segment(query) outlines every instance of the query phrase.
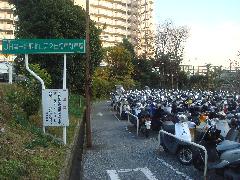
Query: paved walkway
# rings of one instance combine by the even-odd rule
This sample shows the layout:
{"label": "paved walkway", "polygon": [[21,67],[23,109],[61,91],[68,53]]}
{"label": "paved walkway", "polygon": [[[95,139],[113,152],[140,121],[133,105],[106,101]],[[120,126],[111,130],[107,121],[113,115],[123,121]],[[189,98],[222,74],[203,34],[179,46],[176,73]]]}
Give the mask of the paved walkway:
{"label": "paved walkway", "polygon": [[174,180],[185,179],[202,179],[201,174],[192,167],[190,166],[183,166],[177,162],[176,157],[173,156],[162,151],[158,146],[157,135],[151,135],[149,139],[142,136],[137,137],[131,125],[126,121],[120,121],[115,118],[113,112],[109,110],[108,102],[100,102],[95,104],[94,103],[92,115],[92,126],[93,148],[90,150],[86,150],[83,159],[83,166],[84,180],[153,180],[170,179]]}

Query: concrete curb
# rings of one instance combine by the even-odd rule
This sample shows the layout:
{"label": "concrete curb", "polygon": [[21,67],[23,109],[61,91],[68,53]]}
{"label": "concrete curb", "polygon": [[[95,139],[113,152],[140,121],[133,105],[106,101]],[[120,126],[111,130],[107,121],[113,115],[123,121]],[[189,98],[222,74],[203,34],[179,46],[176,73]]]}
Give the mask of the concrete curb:
{"label": "concrete curb", "polygon": [[64,180],[81,179],[82,167],[82,161],[83,147],[85,139],[85,112],[84,110],[84,115],[82,120],[77,126],[74,135],[74,139],[68,150],[66,154],[66,158],[64,164],[62,171],[61,169],[59,180]]}

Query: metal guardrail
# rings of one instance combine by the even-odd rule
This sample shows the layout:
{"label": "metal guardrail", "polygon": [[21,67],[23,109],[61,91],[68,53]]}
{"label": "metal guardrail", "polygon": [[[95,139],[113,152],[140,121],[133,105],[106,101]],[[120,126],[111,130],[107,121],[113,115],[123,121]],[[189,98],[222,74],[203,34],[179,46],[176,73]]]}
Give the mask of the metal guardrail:
{"label": "metal guardrail", "polygon": [[118,115],[119,113],[120,117],[122,113],[122,107],[123,107],[122,103],[119,107],[118,103],[114,103],[113,106],[114,110],[115,108]]}
{"label": "metal guardrail", "polygon": [[136,132],[138,137],[139,131],[139,120],[137,116],[135,115],[134,115],[128,111],[126,112],[128,115],[128,122],[130,122],[129,118],[131,117],[129,116],[134,116],[132,117],[136,118],[137,125],[135,126],[137,126],[136,129],[137,127]]}
{"label": "metal guardrail", "polygon": [[202,149],[203,151],[204,149],[204,155],[205,153],[204,160],[205,158],[204,173],[204,179],[206,179],[207,171],[207,162],[208,156],[206,148],[203,146],[194,142],[191,142],[180,138],[174,135],[163,130],[160,130],[159,133],[158,137],[159,145],[159,147],[161,142],[160,137],[160,135],[161,133],[166,134],[175,138],[179,140],[190,144],[197,147]]}
{"label": "metal guardrail", "polygon": [[118,114],[119,112],[118,111],[119,105],[118,107],[118,103],[114,103],[113,105],[113,109],[117,111]]}
{"label": "metal guardrail", "polygon": [[[127,119],[129,123],[130,121],[130,116],[134,117],[135,119],[136,117],[136,123],[137,121],[136,127],[137,125],[136,129],[136,133],[138,137],[139,131],[139,120],[137,116],[133,114],[128,111],[125,112],[128,114],[128,118]],[[113,108],[116,109],[117,114],[119,114],[120,118],[122,113],[122,109],[123,105],[121,103],[120,107],[116,102],[114,105],[113,103]]]}

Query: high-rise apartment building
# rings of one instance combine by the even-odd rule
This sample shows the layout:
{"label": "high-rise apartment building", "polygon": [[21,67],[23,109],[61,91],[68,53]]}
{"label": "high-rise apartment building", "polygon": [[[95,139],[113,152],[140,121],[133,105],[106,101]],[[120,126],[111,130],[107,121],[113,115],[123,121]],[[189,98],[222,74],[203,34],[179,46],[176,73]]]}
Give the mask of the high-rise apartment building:
{"label": "high-rise apartment building", "polygon": [[[97,26],[102,28],[103,30],[101,35],[101,39],[103,43],[103,47],[113,46],[122,41],[123,38],[127,38],[133,45],[138,56],[153,57],[154,53],[154,44],[153,40],[154,34],[152,12],[153,14],[153,0],[90,0],[90,16],[93,21],[95,21]],[[79,5],[85,8],[85,0],[73,0],[76,5]]]}
{"label": "high-rise apartment building", "polygon": [[[0,50],[2,50],[2,39],[13,39],[14,37],[14,19],[13,12],[12,8],[13,8],[10,4],[9,6],[8,0],[0,0]],[[7,57],[0,53],[0,61],[13,61],[13,56],[7,56]]]}
{"label": "high-rise apartment building", "polygon": [[[97,26],[102,28],[103,31],[101,35],[101,39],[103,43],[103,47],[113,46],[122,41],[123,38],[127,38],[133,45],[138,56],[153,57],[154,53],[154,41],[153,43],[154,30],[152,12],[153,14],[153,0],[90,0],[90,16],[93,21],[95,21]],[[1,44],[1,39],[10,39],[14,38],[14,18],[12,8],[8,3],[8,0],[0,0],[0,50],[2,49]],[[74,4],[79,5],[85,8],[86,0],[72,0]],[[0,61],[12,60],[12,56],[6,57],[0,53]]]}

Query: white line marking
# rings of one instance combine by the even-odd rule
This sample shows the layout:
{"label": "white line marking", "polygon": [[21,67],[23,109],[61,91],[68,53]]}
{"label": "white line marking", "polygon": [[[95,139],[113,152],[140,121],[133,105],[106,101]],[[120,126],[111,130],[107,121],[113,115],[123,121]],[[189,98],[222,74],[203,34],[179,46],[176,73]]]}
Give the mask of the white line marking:
{"label": "white line marking", "polygon": [[143,168],[139,168],[140,172],[141,170],[149,180],[157,180],[157,179],[147,167]]}
{"label": "white line marking", "polygon": [[143,168],[129,169],[111,170],[107,170],[108,175],[109,175],[111,180],[120,180],[120,176],[119,178],[118,173],[122,173],[135,172],[139,171],[143,173],[147,178],[149,180],[158,180],[147,167]]}
{"label": "white line marking", "polygon": [[130,172],[135,170],[132,169],[121,169],[116,172],[121,173],[125,173]]}
{"label": "white line marking", "polygon": [[193,180],[191,178],[184,173],[179,171],[179,170],[175,168],[171,165],[164,161],[164,160],[157,158],[157,160],[158,160],[163,164],[172,170],[177,174],[180,175],[187,180]]}
{"label": "white line marking", "polygon": [[118,174],[116,170],[107,170],[107,172],[111,180],[120,180],[120,176],[119,178]]}

